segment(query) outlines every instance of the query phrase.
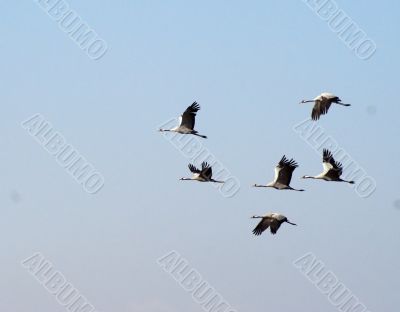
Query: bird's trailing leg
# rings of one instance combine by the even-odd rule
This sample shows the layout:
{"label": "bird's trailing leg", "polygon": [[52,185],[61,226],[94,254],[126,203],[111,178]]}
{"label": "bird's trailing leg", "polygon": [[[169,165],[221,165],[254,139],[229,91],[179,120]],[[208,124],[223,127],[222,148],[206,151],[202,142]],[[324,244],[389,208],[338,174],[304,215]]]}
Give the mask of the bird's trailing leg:
{"label": "bird's trailing leg", "polygon": [[207,136],[198,134],[193,134],[195,135],[205,139],[207,139]]}
{"label": "bird's trailing leg", "polygon": [[345,182],[351,184],[355,184],[355,182],[353,181],[341,180],[341,182]]}
{"label": "bird's trailing leg", "polygon": [[290,190],[302,192],[306,190],[302,189],[295,189],[289,186],[287,189]]}
{"label": "bird's trailing leg", "polygon": [[334,102],[337,104],[344,106],[351,106],[351,104],[344,103],[338,102]]}
{"label": "bird's trailing leg", "polygon": [[197,131],[193,131],[191,134],[198,136],[202,138],[207,139],[207,136],[199,134],[198,133]]}

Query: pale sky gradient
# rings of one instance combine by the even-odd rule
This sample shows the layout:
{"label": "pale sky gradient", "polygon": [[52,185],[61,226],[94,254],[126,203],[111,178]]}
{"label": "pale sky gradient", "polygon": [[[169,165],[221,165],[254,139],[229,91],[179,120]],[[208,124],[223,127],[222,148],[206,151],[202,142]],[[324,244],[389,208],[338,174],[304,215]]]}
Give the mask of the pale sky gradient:
{"label": "pale sky gradient", "polygon": [[[399,176],[399,122],[400,108],[397,98],[399,86],[399,20],[400,5],[399,1],[336,1],[377,44],[377,53],[368,61],[359,60],[303,1],[210,1],[156,0],[140,1],[68,0],[69,5],[108,43],[109,51],[98,61],[91,60],[34,1],[0,1],[1,94],[0,155],[0,246],[0,311],[25,312],[59,312],[66,311],[19,263],[39,251],[100,311],[137,312],[203,311],[180,286],[156,264],[156,260],[171,250],[178,250],[237,311],[338,311],[291,263],[309,251],[321,259],[371,311],[396,311],[400,305],[400,260],[399,241],[400,233]],[[305,174],[319,174],[322,158],[293,131],[293,126],[310,115],[311,104],[298,105],[300,99],[313,97],[324,91],[332,92],[353,105],[349,108],[334,107],[318,122],[377,182],[376,193],[362,200],[349,185],[298,179]],[[203,143],[242,183],[241,191],[233,198],[225,199],[211,185],[179,182],[178,178],[188,175],[187,160],[155,130],[163,122],[178,115],[195,100],[201,105],[196,128],[210,138]],[[105,176],[105,187],[96,195],[87,194],[21,126],[21,122],[37,113],[41,114]],[[273,168],[283,154],[296,159],[301,166],[294,172],[293,187],[307,189],[303,193],[249,188],[251,184],[268,182],[273,177]],[[257,238],[250,234],[256,223],[250,215],[279,211],[300,226],[284,225],[275,237],[267,233]]]}

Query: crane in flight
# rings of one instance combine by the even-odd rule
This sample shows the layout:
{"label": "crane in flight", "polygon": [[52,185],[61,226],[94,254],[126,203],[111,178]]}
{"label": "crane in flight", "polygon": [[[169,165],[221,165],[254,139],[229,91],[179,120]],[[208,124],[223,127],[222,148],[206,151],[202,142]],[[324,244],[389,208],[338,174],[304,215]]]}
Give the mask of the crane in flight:
{"label": "crane in flight", "polygon": [[317,120],[319,119],[321,115],[327,114],[330,107],[332,103],[344,106],[351,106],[351,104],[342,103],[340,98],[332,93],[324,92],[319,95],[312,100],[302,100],[299,104],[313,102],[314,104],[311,115],[312,120]]}
{"label": "crane in flight", "polygon": [[253,229],[253,234],[257,236],[261,235],[264,231],[270,228],[270,230],[273,235],[276,234],[281,225],[281,224],[285,222],[290,224],[296,226],[297,224],[290,222],[284,215],[277,213],[269,213],[263,216],[252,216],[253,220],[257,218],[262,220],[258,223],[258,225]]}
{"label": "crane in flight", "polygon": [[290,186],[290,184],[294,170],[299,166],[294,159],[287,159],[285,155],[284,155],[275,168],[275,175],[274,180],[266,185],[262,185],[254,184],[253,187],[269,187],[274,188],[280,190],[284,190],[305,191],[302,189],[295,189]]}
{"label": "crane in flight", "polygon": [[212,176],[212,167],[206,162],[202,162],[201,167],[201,169],[199,169],[192,164],[188,165],[189,169],[193,174],[191,178],[182,178],[179,180],[186,181],[191,181],[208,182],[221,183],[225,183],[222,181],[218,181],[213,179]]}
{"label": "crane in flight", "polygon": [[182,134],[190,134],[198,136],[205,139],[208,137],[198,133],[198,131],[194,130],[196,115],[199,110],[200,110],[200,106],[197,102],[193,102],[185,111],[179,118],[180,120],[179,125],[171,129],[159,129],[160,132],[174,132]]}
{"label": "crane in flight", "polygon": [[343,172],[343,165],[339,162],[334,159],[332,154],[329,150],[325,149],[323,151],[323,165],[324,171],[320,174],[316,176],[310,176],[306,175],[301,178],[306,179],[318,179],[328,181],[345,182],[350,184],[354,184],[356,182],[352,181],[342,180],[341,176]]}

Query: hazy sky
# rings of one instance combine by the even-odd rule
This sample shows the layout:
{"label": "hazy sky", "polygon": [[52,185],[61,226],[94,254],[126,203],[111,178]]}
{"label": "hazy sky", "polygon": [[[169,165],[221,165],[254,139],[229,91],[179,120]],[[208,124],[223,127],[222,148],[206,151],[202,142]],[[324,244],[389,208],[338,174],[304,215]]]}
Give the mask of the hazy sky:
{"label": "hazy sky", "polygon": [[[339,5],[377,45],[377,52],[368,60],[360,60],[303,1],[152,1],[68,0],[69,5],[108,45],[108,50],[100,60],[92,60],[35,1],[0,1],[1,94],[0,153],[1,190],[0,245],[0,310],[16,312],[60,312],[66,310],[20,263],[38,251],[99,311],[142,312],[202,311],[202,307],[167,273],[157,263],[157,259],[173,250],[177,251],[238,311],[339,311],[292,263],[310,251],[371,311],[393,311],[400,305],[399,288],[400,193],[398,184],[400,148],[398,143],[400,106],[397,101],[400,47],[398,38],[400,5],[398,1],[336,1]],[[376,181],[377,189],[369,198],[360,198],[350,185],[299,179],[303,175],[313,175],[321,172],[321,156],[293,130],[294,126],[309,117],[312,104],[298,105],[299,100],[312,98],[324,91],[334,92],[352,107],[335,107],[317,123]],[[203,144],[241,183],[240,192],[231,198],[224,198],[212,185],[178,181],[180,177],[189,175],[186,158],[156,130],[161,124],[178,115],[195,100],[202,106],[195,128],[209,137]],[[40,114],[105,177],[104,187],[95,195],[87,193],[20,124],[35,114]],[[253,183],[266,183],[273,178],[273,168],[283,154],[296,159],[300,166],[294,173],[293,187],[307,189],[303,193],[250,188]],[[279,211],[299,226],[283,225],[278,234],[255,237],[250,233],[256,224],[250,215]]]}

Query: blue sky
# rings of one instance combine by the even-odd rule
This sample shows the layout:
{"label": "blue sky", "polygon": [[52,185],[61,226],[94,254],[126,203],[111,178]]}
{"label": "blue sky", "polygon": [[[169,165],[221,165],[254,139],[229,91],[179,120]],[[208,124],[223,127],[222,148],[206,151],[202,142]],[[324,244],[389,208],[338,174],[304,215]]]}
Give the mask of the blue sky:
{"label": "blue sky", "polygon": [[[39,251],[100,311],[142,312],[201,311],[201,307],[167,274],[157,265],[156,260],[172,250],[178,251],[238,311],[269,309],[283,311],[334,311],[338,310],[291,263],[311,251],[372,311],[393,311],[398,305],[400,252],[398,248],[400,208],[394,204],[400,197],[398,185],[399,170],[389,162],[400,158],[397,96],[400,48],[398,37],[400,4],[394,1],[336,2],[377,44],[377,52],[368,60],[360,60],[303,1],[95,1],[68,0],[69,5],[107,42],[109,49],[101,60],[94,61],[69,38],[35,1],[0,1],[0,8],[4,14],[0,22],[1,111],[2,115],[0,145],[1,194],[0,243],[3,247],[1,252],[0,311],[66,311],[19,263]],[[311,104],[298,105],[301,99],[314,97],[324,91],[334,92],[352,107],[334,107],[318,123],[377,181],[376,191],[369,198],[360,198],[349,185],[299,180],[303,174],[318,174],[321,169],[321,158],[292,128],[311,114]],[[225,198],[211,185],[179,182],[178,178],[188,175],[188,160],[156,131],[160,124],[178,115],[195,100],[201,105],[196,127],[210,138],[203,145],[241,181],[241,190],[234,198]],[[89,195],[21,126],[21,122],[37,113],[45,117],[105,178],[104,188],[97,195]],[[293,186],[307,189],[304,193],[253,189],[249,185],[271,181],[274,167],[283,154],[296,159],[301,166],[294,173]],[[282,212],[299,227],[283,226],[277,236],[266,235],[256,238],[250,234],[255,224],[249,216],[270,211]]]}

